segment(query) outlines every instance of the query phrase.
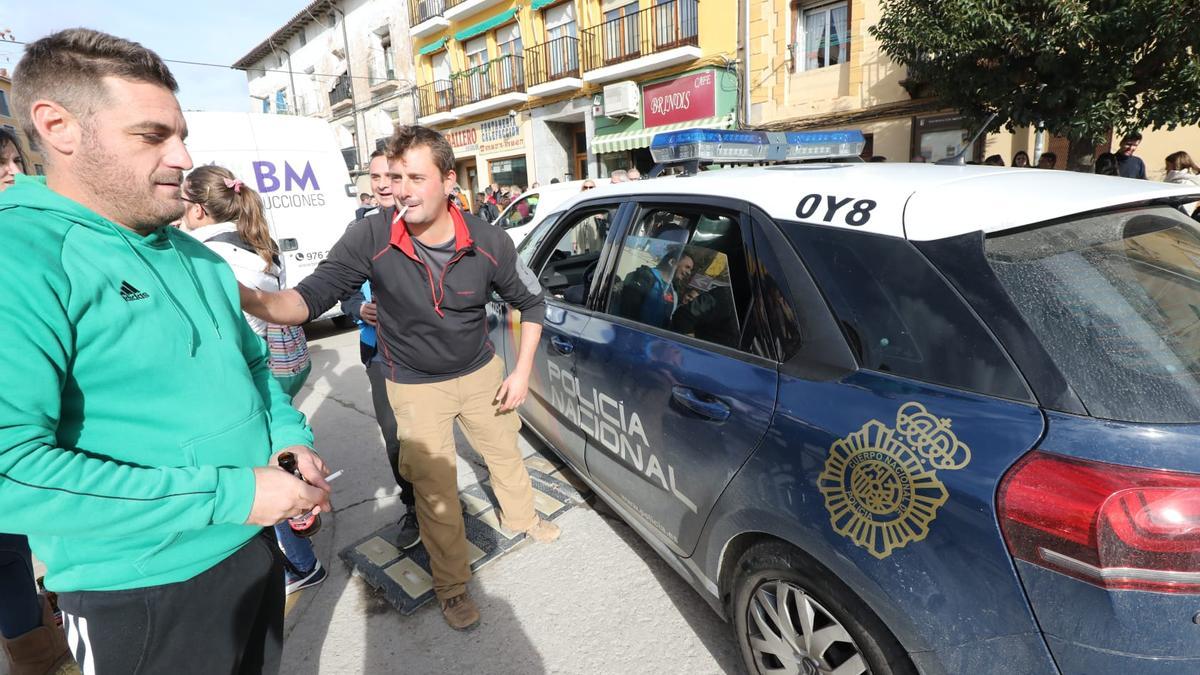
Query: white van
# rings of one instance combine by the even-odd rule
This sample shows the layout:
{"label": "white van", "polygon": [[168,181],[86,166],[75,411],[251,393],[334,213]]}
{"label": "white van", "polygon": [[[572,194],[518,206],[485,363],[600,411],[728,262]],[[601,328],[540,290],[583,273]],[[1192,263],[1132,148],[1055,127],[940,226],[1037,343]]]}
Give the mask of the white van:
{"label": "white van", "polygon": [[[558,206],[579,195],[586,180],[572,181],[542,185],[523,193],[503,211],[493,224],[505,230],[517,245],[547,216],[558,210]],[[526,208],[528,213],[522,213]]]}
{"label": "white van", "polygon": [[[326,120],[298,116],[223,112],[186,112],[189,134],[186,143],[195,166],[216,164],[227,168],[261,195],[272,236],[279,244],[285,287],[291,288],[313,271],[353,220],[357,206],[356,192],[332,129]],[[320,318],[341,316],[336,306]]]}

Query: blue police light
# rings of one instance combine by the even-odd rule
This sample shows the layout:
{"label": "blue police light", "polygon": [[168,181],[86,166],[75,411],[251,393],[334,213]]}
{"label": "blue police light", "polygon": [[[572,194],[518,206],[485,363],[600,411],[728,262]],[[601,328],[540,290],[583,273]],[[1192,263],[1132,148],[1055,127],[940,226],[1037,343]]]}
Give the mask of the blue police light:
{"label": "blue police light", "polygon": [[649,149],[656,163],[677,163],[692,160],[703,162],[728,163],[824,159],[829,160],[859,157],[866,141],[860,131],[806,132],[770,132],[751,130],[690,129],[656,134]]}

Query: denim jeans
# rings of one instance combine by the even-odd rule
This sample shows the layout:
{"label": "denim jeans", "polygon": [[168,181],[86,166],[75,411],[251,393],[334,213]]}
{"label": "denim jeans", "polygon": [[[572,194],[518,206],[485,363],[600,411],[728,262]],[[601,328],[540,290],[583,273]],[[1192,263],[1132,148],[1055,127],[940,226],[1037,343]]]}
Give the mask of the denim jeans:
{"label": "denim jeans", "polygon": [[285,567],[285,573],[288,582],[295,580],[298,574],[302,576],[312,571],[315,567],[317,560],[312,544],[309,539],[299,537],[293,533],[289,524],[285,521],[274,526],[276,538],[283,550],[288,563]]}
{"label": "denim jeans", "polygon": [[41,625],[42,620],[40,603],[38,599],[32,564],[31,554],[27,538],[21,535],[0,534],[0,633],[6,638],[14,638],[22,635]]}

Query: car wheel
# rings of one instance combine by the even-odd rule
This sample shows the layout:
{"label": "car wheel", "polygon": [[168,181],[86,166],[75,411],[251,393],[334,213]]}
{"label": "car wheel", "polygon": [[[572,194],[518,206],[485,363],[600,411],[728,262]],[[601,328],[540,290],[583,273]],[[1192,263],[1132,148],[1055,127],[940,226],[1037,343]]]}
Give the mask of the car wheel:
{"label": "car wheel", "polygon": [[738,562],[733,581],[732,615],[734,627],[746,670],[753,675],[784,674],[807,675],[915,675],[916,671],[904,650],[874,613],[846,586],[797,549],[779,542],[768,542],[751,547]]}

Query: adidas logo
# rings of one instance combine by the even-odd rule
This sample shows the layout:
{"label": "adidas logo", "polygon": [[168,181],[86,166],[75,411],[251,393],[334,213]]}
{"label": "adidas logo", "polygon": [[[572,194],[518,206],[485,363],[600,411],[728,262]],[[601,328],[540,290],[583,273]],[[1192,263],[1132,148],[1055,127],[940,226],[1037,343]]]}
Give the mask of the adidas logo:
{"label": "adidas logo", "polygon": [[139,290],[126,281],[122,281],[120,289],[121,297],[128,302],[145,299],[149,297],[148,293],[143,292]]}

